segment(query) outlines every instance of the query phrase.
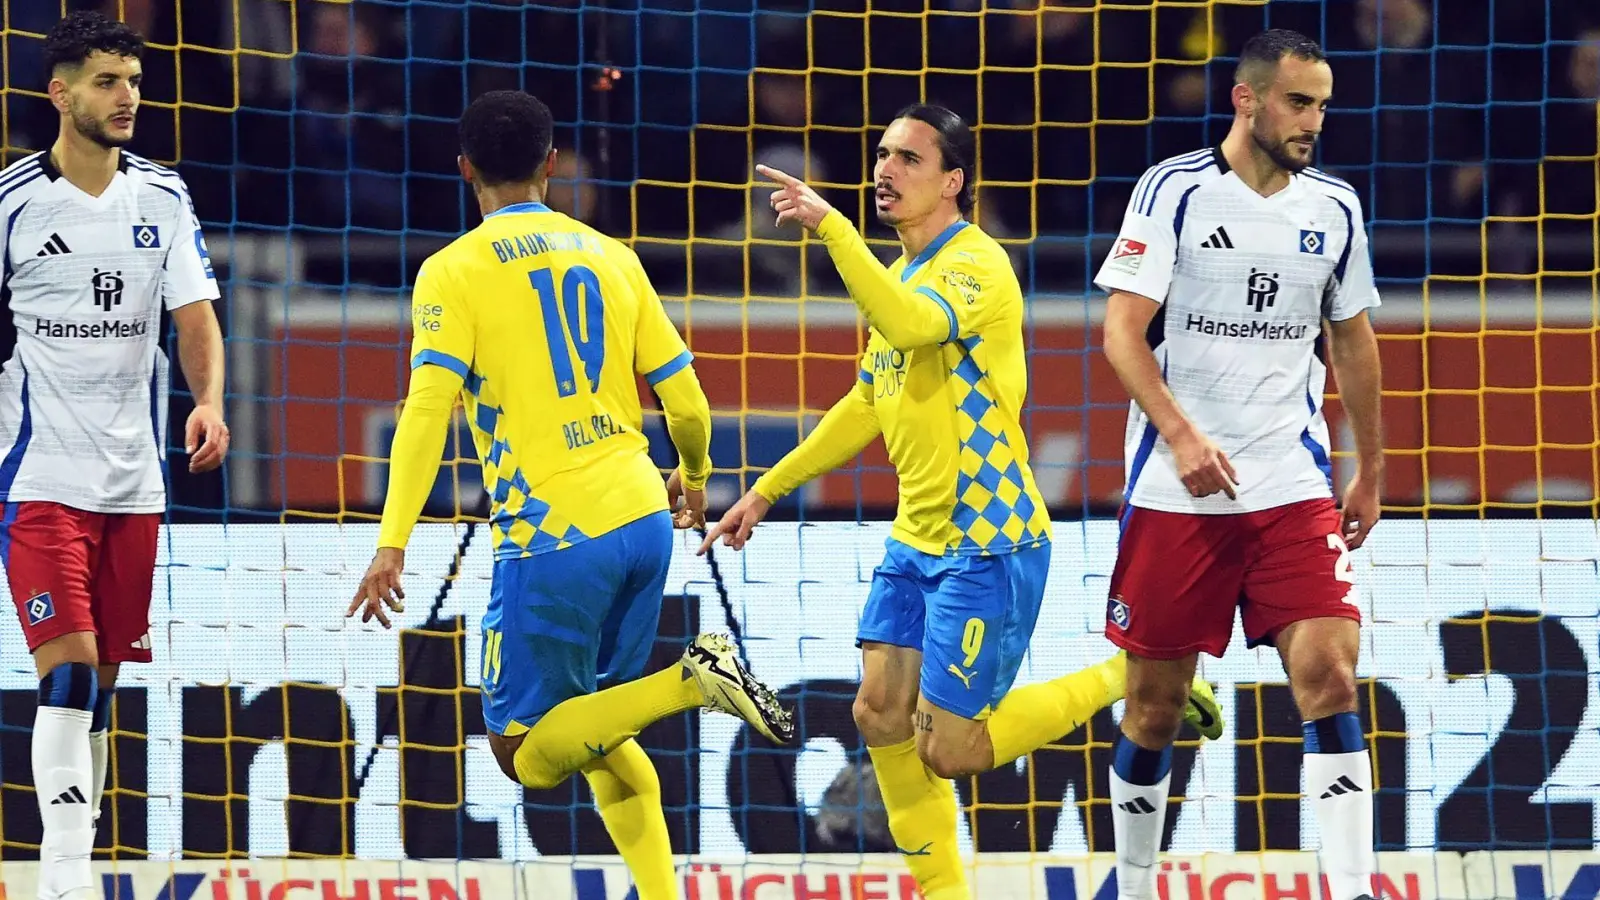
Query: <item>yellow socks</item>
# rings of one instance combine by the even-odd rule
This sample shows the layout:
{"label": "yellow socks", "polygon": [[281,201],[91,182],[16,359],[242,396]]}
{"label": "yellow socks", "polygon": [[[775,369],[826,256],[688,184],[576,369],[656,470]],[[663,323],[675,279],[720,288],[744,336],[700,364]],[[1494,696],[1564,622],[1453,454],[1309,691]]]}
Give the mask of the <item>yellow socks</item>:
{"label": "yellow socks", "polygon": [[1063,736],[1091,718],[1101,709],[1121,698],[1125,688],[1126,657],[1120,653],[1111,659],[1051,681],[1029,685],[1009,691],[987,722],[996,767],[1006,764]]}
{"label": "yellow socks", "polygon": [[679,663],[651,675],[595,693],[566,700],[550,711],[533,726],[514,756],[519,782],[532,789],[545,789],[556,786],[584,766],[622,746],[646,726],[674,714],[702,706],[704,699],[697,682]]}
{"label": "yellow socks", "polygon": [[868,748],[887,813],[891,834],[904,857],[926,900],[972,900],[957,844],[957,809],[953,783],[933,775],[918,756],[914,738],[896,745]]}
{"label": "yellow socks", "polygon": [[667,826],[665,822],[658,776],[648,756],[636,741],[627,740],[604,757],[585,766],[582,771],[591,788],[596,806],[617,849],[633,878],[639,900],[676,900],[679,896]]}

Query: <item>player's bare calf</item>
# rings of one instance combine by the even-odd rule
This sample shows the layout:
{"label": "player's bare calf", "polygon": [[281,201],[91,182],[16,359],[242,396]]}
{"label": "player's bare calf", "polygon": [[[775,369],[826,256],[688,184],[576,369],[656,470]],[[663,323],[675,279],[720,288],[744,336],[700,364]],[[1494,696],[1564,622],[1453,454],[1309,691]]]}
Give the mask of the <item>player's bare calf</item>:
{"label": "player's bare calf", "polygon": [[1358,709],[1355,672],[1359,651],[1360,628],[1357,621],[1342,616],[1301,620],[1286,626],[1279,634],[1276,641],[1290,685],[1294,700],[1303,720],[1314,721],[1343,713],[1355,713]]}

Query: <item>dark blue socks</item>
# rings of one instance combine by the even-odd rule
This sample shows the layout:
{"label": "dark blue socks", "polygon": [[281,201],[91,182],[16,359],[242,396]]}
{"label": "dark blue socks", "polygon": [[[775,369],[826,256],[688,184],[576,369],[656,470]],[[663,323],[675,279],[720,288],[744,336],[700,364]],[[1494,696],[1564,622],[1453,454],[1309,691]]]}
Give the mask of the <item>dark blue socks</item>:
{"label": "dark blue socks", "polygon": [[1119,733],[1113,751],[1113,771],[1128,784],[1146,786],[1158,784],[1171,769],[1172,752],[1170,744],[1158,752],[1141,747]]}
{"label": "dark blue socks", "polygon": [[1353,753],[1365,749],[1366,745],[1359,717],[1356,713],[1346,712],[1303,723],[1304,752],[1310,754],[1324,753],[1329,754]]}
{"label": "dark blue socks", "polygon": [[96,707],[100,693],[96,667],[81,663],[65,663],[54,668],[39,681],[38,706],[79,710],[92,712]]}
{"label": "dark blue socks", "polygon": [[92,713],[90,729],[91,733],[104,732],[108,730],[114,689],[102,687],[98,689],[97,696]]}

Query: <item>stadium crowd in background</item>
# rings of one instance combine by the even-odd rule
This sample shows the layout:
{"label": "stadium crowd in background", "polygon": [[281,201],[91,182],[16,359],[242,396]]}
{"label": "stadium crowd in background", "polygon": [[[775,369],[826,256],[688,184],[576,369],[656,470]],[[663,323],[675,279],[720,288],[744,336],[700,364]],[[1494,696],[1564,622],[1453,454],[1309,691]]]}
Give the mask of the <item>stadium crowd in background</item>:
{"label": "stadium crowd in background", "polygon": [[[1538,212],[1541,159],[1595,153],[1600,14],[1584,0],[1518,4],[1409,0],[1144,8],[1134,1],[1096,11],[1088,0],[932,0],[929,17],[875,19],[869,38],[860,18],[826,15],[840,0],[808,5],[792,0],[645,0],[608,10],[567,0],[438,0],[407,4],[313,0],[292,5],[278,0],[183,5],[181,74],[169,49],[178,36],[177,3],[140,0],[69,0],[68,8],[105,7],[150,35],[152,81],[183,100],[177,129],[152,122],[149,155],[179,161],[203,218],[247,229],[291,227],[335,241],[345,227],[443,236],[471,226],[455,178],[449,133],[467,98],[494,88],[521,87],[551,100],[568,160],[552,201],[618,233],[678,237],[704,238],[744,237],[753,164],[773,160],[825,185],[858,185],[865,176],[860,125],[881,125],[920,91],[977,121],[984,147],[978,219],[1002,240],[1040,237],[1026,291],[1085,292],[1082,235],[1110,239],[1134,179],[1148,163],[1222,137],[1230,114],[1219,64],[1266,24],[1317,33],[1338,64],[1341,78],[1321,161],[1367,196],[1378,232],[1471,224],[1463,245],[1434,237],[1434,274],[1479,271],[1478,220]],[[761,294],[839,292],[824,270],[801,286],[794,250],[755,251],[749,288]],[[743,247],[695,247],[696,291],[725,295],[745,290]],[[1544,174],[1548,212],[1594,212],[1594,180],[1557,166]],[[34,148],[54,124],[44,100],[13,95],[9,148]],[[1376,241],[1379,277],[1417,277],[1416,241]],[[351,277],[389,287],[409,282],[429,242],[405,266],[353,264]],[[10,84],[24,88],[38,79],[38,41],[12,38]],[[683,290],[686,254],[677,248],[645,259],[667,293]],[[1534,272],[1526,242],[1492,240],[1495,272]],[[53,2],[12,10],[12,28],[42,34],[57,13]],[[861,192],[834,188],[829,197],[854,217]],[[610,92],[596,90],[601,62],[618,70]],[[695,186],[630,192],[638,179]],[[925,9],[920,1],[874,3],[884,12]],[[1578,269],[1589,268],[1587,243],[1571,248]],[[870,56],[873,75],[829,74],[860,69]],[[1492,225],[1497,236],[1528,225]]]}

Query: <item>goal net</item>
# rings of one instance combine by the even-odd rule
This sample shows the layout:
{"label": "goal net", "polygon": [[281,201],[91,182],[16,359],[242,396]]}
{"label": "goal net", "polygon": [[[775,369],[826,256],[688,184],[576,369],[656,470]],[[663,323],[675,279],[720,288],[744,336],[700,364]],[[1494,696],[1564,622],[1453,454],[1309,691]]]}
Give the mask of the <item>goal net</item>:
{"label": "goal net", "polygon": [[[1354,560],[1364,618],[1359,713],[1374,753],[1379,886],[1390,898],[1595,898],[1600,892],[1600,578],[1596,150],[1600,15],[1561,0],[1509,3],[1004,0],[412,0],[110,0],[150,40],[136,150],[185,174],[222,283],[234,451],[222,475],[192,476],[175,463],[152,612],[156,663],[122,670],[99,856],[107,898],[531,898],[621,900],[630,884],[580,778],[551,791],[525,791],[502,776],[486,744],[478,690],[480,630],[491,570],[478,465],[460,419],[406,562],[407,609],[390,632],[342,616],[373,550],[390,442],[408,376],[409,288],[423,259],[479,220],[455,170],[455,122],[467,100],[486,90],[521,86],[546,100],[558,121],[559,162],[548,202],[632,244],[687,338],[714,409],[712,507],[723,509],[800,439],[853,380],[866,330],[821,245],[774,226],[752,168],[759,161],[805,177],[862,228],[886,262],[899,251],[866,202],[873,145],[895,110],[919,99],[950,106],[977,126],[980,225],[1008,247],[1027,295],[1031,375],[1025,422],[1039,484],[1057,523],[1048,598],[1018,683],[1055,677],[1106,657],[1106,584],[1114,556],[1127,398],[1099,351],[1103,301],[1091,284],[1141,171],[1161,159],[1219,142],[1229,126],[1233,55],[1262,27],[1294,27],[1324,41],[1337,80],[1317,163],[1362,195],[1384,304],[1377,314],[1385,373],[1386,518]],[[697,631],[737,629],[753,670],[798,706],[798,740],[776,750],[728,717],[677,716],[646,730],[687,898],[910,898],[915,892],[891,838],[850,707],[860,672],[854,629],[894,508],[894,479],[880,446],[783,502],[744,552],[697,558],[692,534],[677,546],[652,667],[666,666]],[[1320,899],[1315,824],[1300,790],[1301,728],[1277,657],[1236,638],[1225,658],[1201,660],[1227,717],[1222,740],[1177,746],[1160,900]],[[1111,900],[1115,895],[1107,769],[1119,706],[1015,765],[958,783],[960,838],[981,897]],[[30,897],[40,829],[27,756],[37,681],[13,616],[0,617],[0,883]],[[3,139],[9,161],[51,144],[58,121],[44,94],[42,35],[72,2],[6,3]],[[1329,397],[1335,481],[1351,476],[1349,428]],[[170,421],[181,424],[190,402],[175,366]],[[659,420],[648,423],[662,465],[672,458]]]}

